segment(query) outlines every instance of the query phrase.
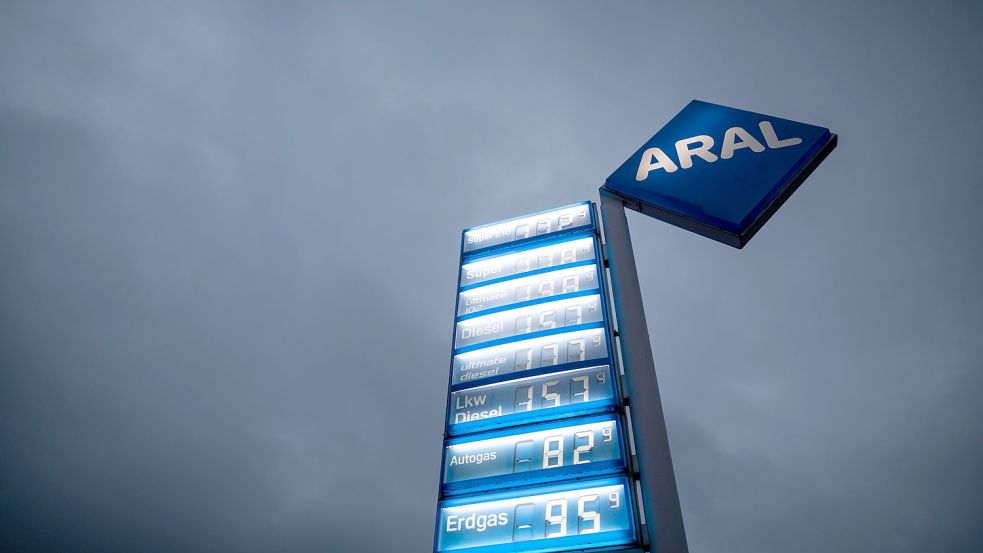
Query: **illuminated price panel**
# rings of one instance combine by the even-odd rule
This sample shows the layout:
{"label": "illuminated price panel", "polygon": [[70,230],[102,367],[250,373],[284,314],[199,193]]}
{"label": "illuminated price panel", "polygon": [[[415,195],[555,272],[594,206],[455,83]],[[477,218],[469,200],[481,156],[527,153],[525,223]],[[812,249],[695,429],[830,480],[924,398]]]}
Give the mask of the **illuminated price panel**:
{"label": "illuminated price panel", "polygon": [[592,263],[596,258],[594,239],[588,237],[565,241],[518,252],[483,258],[462,264],[460,275],[460,285],[462,289],[515,276],[559,267],[588,264]]}
{"label": "illuminated price panel", "polygon": [[537,483],[565,478],[601,474],[624,469],[626,465],[619,420],[614,414],[598,418],[577,419],[575,423],[565,422],[538,425],[524,432],[504,431],[448,441],[445,447],[443,465],[443,490],[448,493],[471,492],[495,487],[506,481],[512,484]]}
{"label": "illuminated price panel", "polygon": [[550,373],[542,376],[521,378],[451,392],[448,422],[448,434],[454,435],[515,425],[532,420],[549,420],[564,417],[571,413],[590,414],[609,410],[617,404],[616,390],[609,364]]}
{"label": "illuminated price panel", "polygon": [[576,205],[473,228],[464,232],[462,243],[462,253],[468,253],[513,242],[548,236],[593,226],[593,210],[590,203],[585,202]]}
{"label": "illuminated price panel", "polygon": [[626,545],[638,542],[629,481],[625,478],[606,478],[441,501],[438,506],[435,552],[458,551],[473,553],[535,552],[540,553]]}
{"label": "illuminated price panel", "polygon": [[609,356],[605,328],[594,328],[539,337],[474,350],[454,355],[452,385],[474,382],[507,374],[546,369],[564,364],[602,360]]}
{"label": "illuminated price panel", "polygon": [[604,267],[593,204],[586,202],[463,231],[447,402],[434,552],[492,553],[639,550],[638,512],[623,396],[613,348]]}
{"label": "illuminated price panel", "polygon": [[458,349],[486,342],[514,337],[519,335],[536,333],[602,321],[603,313],[600,295],[593,295],[573,297],[479,316],[459,321],[457,325],[457,333],[455,345]]}
{"label": "illuminated price panel", "polygon": [[566,268],[471,289],[460,293],[457,316],[461,316],[550,297],[585,292],[599,289],[597,268],[593,265]]}

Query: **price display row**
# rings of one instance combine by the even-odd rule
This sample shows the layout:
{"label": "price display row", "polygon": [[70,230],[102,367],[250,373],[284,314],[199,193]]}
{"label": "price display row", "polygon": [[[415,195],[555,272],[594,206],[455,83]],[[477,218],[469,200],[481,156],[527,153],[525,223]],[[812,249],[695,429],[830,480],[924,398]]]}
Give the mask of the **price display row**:
{"label": "price display row", "polygon": [[585,202],[576,205],[473,228],[465,231],[462,240],[462,253],[468,253],[513,242],[555,234],[580,228],[590,228],[593,224],[593,211],[589,203]]}
{"label": "price display row", "polygon": [[460,293],[457,313],[459,317],[492,309],[562,295],[598,289],[597,268],[593,265],[583,265],[556,270],[470,289]]}
{"label": "price display row", "polygon": [[453,435],[517,425],[535,420],[551,420],[571,414],[590,414],[607,410],[617,404],[616,389],[609,364],[550,373],[540,376],[520,378],[451,392],[448,425],[449,434]]}
{"label": "price display row", "polygon": [[490,314],[459,321],[457,325],[457,331],[455,345],[458,349],[491,341],[602,321],[603,314],[600,295],[593,295],[568,298]]}
{"label": "price display row", "polygon": [[597,259],[593,238],[587,237],[562,242],[513,253],[488,258],[484,258],[463,264],[460,271],[460,287],[464,289],[481,284],[485,284],[519,275],[582,263],[588,263]]}
{"label": "price display row", "polygon": [[549,335],[460,353],[454,356],[452,384],[475,383],[480,380],[496,378],[505,375],[522,373],[528,371],[544,371],[557,366],[573,363],[600,361],[609,357],[605,328],[591,328],[583,330]]}
{"label": "price display row", "polygon": [[442,501],[438,506],[436,552],[461,550],[490,552],[531,552],[560,551],[632,544],[636,542],[636,530],[629,481],[624,478],[603,479],[537,488],[533,493],[518,491]]}
{"label": "price display row", "polygon": [[547,481],[625,469],[625,457],[622,447],[620,422],[615,414],[598,418],[540,425],[519,433],[505,431],[449,441],[445,447],[443,467],[444,490],[448,492],[472,491],[494,487],[506,481],[512,484],[538,483]]}

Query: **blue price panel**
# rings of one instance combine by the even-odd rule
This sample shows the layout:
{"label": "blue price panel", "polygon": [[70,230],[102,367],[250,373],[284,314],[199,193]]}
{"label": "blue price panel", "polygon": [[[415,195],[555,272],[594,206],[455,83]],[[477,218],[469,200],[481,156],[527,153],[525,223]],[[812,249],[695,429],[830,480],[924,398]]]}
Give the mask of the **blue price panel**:
{"label": "blue price panel", "polygon": [[435,552],[457,551],[467,553],[554,552],[572,549],[616,546],[636,543],[637,535],[629,483],[624,477],[582,481],[486,495],[440,501]]}
{"label": "blue price panel", "polygon": [[464,230],[462,238],[462,254],[465,254],[516,242],[528,243],[537,238],[568,233],[581,229],[593,229],[593,209],[588,201],[578,204]]}
{"label": "blue price panel", "polygon": [[530,334],[603,321],[603,312],[600,294],[595,294],[557,300],[461,320],[456,325],[455,348],[462,348],[497,340],[501,340],[525,334]]}
{"label": "blue price panel", "polygon": [[586,418],[527,427],[521,430],[499,431],[471,437],[451,440],[446,443],[443,462],[443,491],[447,494],[476,492],[499,486],[517,486],[620,471],[626,467],[625,454],[621,438],[621,427],[618,417],[612,414],[600,417]]}
{"label": "blue price panel", "polygon": [[530,372],[543,372],[562,365],[584,363],[595,364],[609,357],[605,328],[599,327],[548,335],[459,353],[453,357],[453,372],[452,385],[474,382],[485,379],[492,379],[515,373]]}
{"label": "blue price panel", "polygon": [[555,268],[593,263],[597,256],[593,237],[577,238],[493,257],[484,257],[461,265],[459,287],[464,288],[494,282],[524,274],[550,270]]}
{"label": "blue price panel", "polygon": [[583,266],[574,266],[470,289],[460,293],[458,304],[458,317],[513,305],[539,300],[556,296],[596,291],[599,287],[598,270],[594,264]]}
{"label": "blue price panel", "polygon": [[451,392],[448,421],[448,435],[456,435],[537,421],[553,420],[572,414],[591,414],[609,410],[618,404],[610,365],[600,365],[551,373],[540,376],[523,378]]}

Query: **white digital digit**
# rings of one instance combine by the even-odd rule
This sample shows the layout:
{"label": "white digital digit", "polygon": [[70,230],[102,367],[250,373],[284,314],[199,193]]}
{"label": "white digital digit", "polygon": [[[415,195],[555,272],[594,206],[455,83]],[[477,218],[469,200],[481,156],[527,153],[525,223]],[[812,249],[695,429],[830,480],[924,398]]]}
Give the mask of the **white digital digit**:
{"label": "white digital digit", "polygon": [[546,254],[538,256],[538,264],[537,268],[542,268],[551,267],[553,264],[553,260],[552,253]]}
{"label": "white digital digit", "polygon": [[586,348],[584,338],[569,340],[567,346],[567,362],[571,362],[582,361],[586,359]]}
{"label": "white digital digit", "polygon": [[554,281],[550,280],[550,281],[541,282],[538,287],[538,297],[548,297],[554,295]]}
{"label": "white digital digit", "polygon": [[[558,380],[552,380],[542,384],[541,393],[541,397],[543,402],[542,406],[543,408],[550,407],[555,407],[560,405],[560,393],[551,390],[551,388],[557,386],[560,381]],[[552,405],[547,405],[546,402],[552,402]]]}
{"label": "white digital digit", "polygon": [[533,530],[535,507],[535,503],[524,503],[516,506],[514,511],[513,542],[524,541],[529,540],[533,538]]}
{"label": "white digital digit", "polygon": [[572,325],[581,324],[582,320],[582,306],[573,306],[566,308],[565,315],[565,325]]}
{"label": "white digital digit", "polygon": [[578,500],[578,534],[587,534],[599,532],[600,528],[600,513],[595,510],[587,510],[585,505],[589,502],[596,502],[600,497],[594,493],[589,495],[581,496]]}
{"label": "white digital digit", "polygon": [[572,263],[577,259],[576,250],[575,246],[570,248],[567,248],[561,251],[559,256],[561,264]]}
{"label": "white digital digit", "polygon": [[557,230],[561,230],[573,224],[573,215],[568,213],[569,214],[564,214],[559,216],[558,221]]}
{"label": "white digital digit", "polygon": [[609,426],[602,429],[602,436],[604,442],[610,442],[613,438],[613,428]]}
{"label": "white digital digit", "polygon": [[[589,402],[589,384],[590,378],[587,376],[579,376],[571,378],[571,403],[582,402]],[[583,391],[575,391],[577,384],[575,383],[579,383]]]}
{"label": "white digital digit", "polygon": [[527,285],[525,286],[520,286],[516,287],[515,294],[515,301],[517,302],[529,300],[531,299],[531,285]]}
{"label": "white digital digit", "polygon": [[600,372],[596,374],[596,379],[599,384],[602,384],[606,382],[606,372]]}
{"label": "white digital digit", "polygon": [[[574,441],[575,447],[573,453],[573,464],[585,464],[590,463],[590,459],[584,458],[586,454],[589,454],[593,448],[594,444],[594,431],[581,431],[576,433],[575,432]],[[577,445],[582,439],[584,443]]]}
{"label": "white digital digit", "polygon": [[515,411],[532,411],[532,402],[534,386],[530,385],[528,386],[524,386],[517,388],[515,395]]}
{"label": "white digital digit", "polygon": [[609,493],[608,497],[609,503],[609,508],[615,509],[620,507],[620,493],[616,491]]}
{"label": "white digital digit", "polygon": [[531,259],[529,256],[525,256],[516,260],[514,264],[514,273],[518,274],[524,272],[529,271],[531,267]]}
{"label": "white digital digit", "polygon": [[548,310],[539,314],[539,330],[551,329],[556,328],[555,314],[555,310]]}
{"label": "white digital digit", "polygon": [[579,281],[578,276],[574,275],[572,276],[564,277],[562,280],[562,292],[566,293],[579,291]]}
{"label": "white digital digit", "polygon": [[545,537],[548,538],[566,536],[567,504],[566,499],[555,499],[547,502],[545,512],[546,523],[545,526]]}
{"label": "white digital digit", "polygon": [[548,219],[544,219],[537,222],[536,227],[536,235],[544,234],[550,232],[551,228],[551,221]]}
{"label": "white digital digit", "polygon": [[542,348],[541,366],[552,366],[557,365],[559,361],[558,348],[558,343],[544,345]]}
{"label": "white digital digit", "polygon": [[513,472],[519,472],[533,468],[533,457],[535,453],[535,443],[533,439],[517,441],[514,448],[513,463]]}
{"label": "white digital digit", "polygon": [[562,467],[563,463],[563,436],[551,436],[544,439],[543,452],[543,456],[542,469]]}
{"label": "white digital digit", "polygon": [[532,331],[532,315],[516,317],[515,324],[515,334],[519,334],[528,333]]}
{"label": "white digital digit", "polygon": [[527,370],[532,368],[533,351],[530,347],[526,349],[518,350],[515,355],[514,371],[518,371]]}
{"label": "white digital digit", "polygon": [[529,237],[529,224],[522,224],[515,227],[515,239],[520,239]]}

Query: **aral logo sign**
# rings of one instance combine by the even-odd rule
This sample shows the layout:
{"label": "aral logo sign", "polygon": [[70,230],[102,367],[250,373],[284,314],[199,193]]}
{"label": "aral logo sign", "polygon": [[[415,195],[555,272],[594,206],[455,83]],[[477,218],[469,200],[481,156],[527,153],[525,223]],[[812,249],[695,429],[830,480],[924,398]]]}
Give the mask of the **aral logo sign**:
{"label": "aral logo sign", "polygon": [[742,247],[836,145],[836,136],[826,128],[694,100],[644,145],[608,178],[602,190],[614,193],[629,200],[628,205],[652,216],[736,247]]}
{"label": "aral logo sign", "polygon": [[[693,166],[693,156],[698,157],[709,163],[717,162],[718,156],[711,151],[714,146],[714,138],[708,135],[700,135],[676,141],[675,148],[679,161],[678,167],[659,147],[648,148],[643,154],[636,175],[636,181],[645,181],[651,171],[658,169],[671,173],[681,168],[688,169]],[[765,146],[742,127],[731,127],[725,131],[719,152],[719,159],[731,159],[737,149],[747,148],[756,153],[765,152]],[[762,121],[758,125],[768,148],[775,149],[802,144],[802,139],[796,137],[784,139],[778,139],[771,121]]]}

